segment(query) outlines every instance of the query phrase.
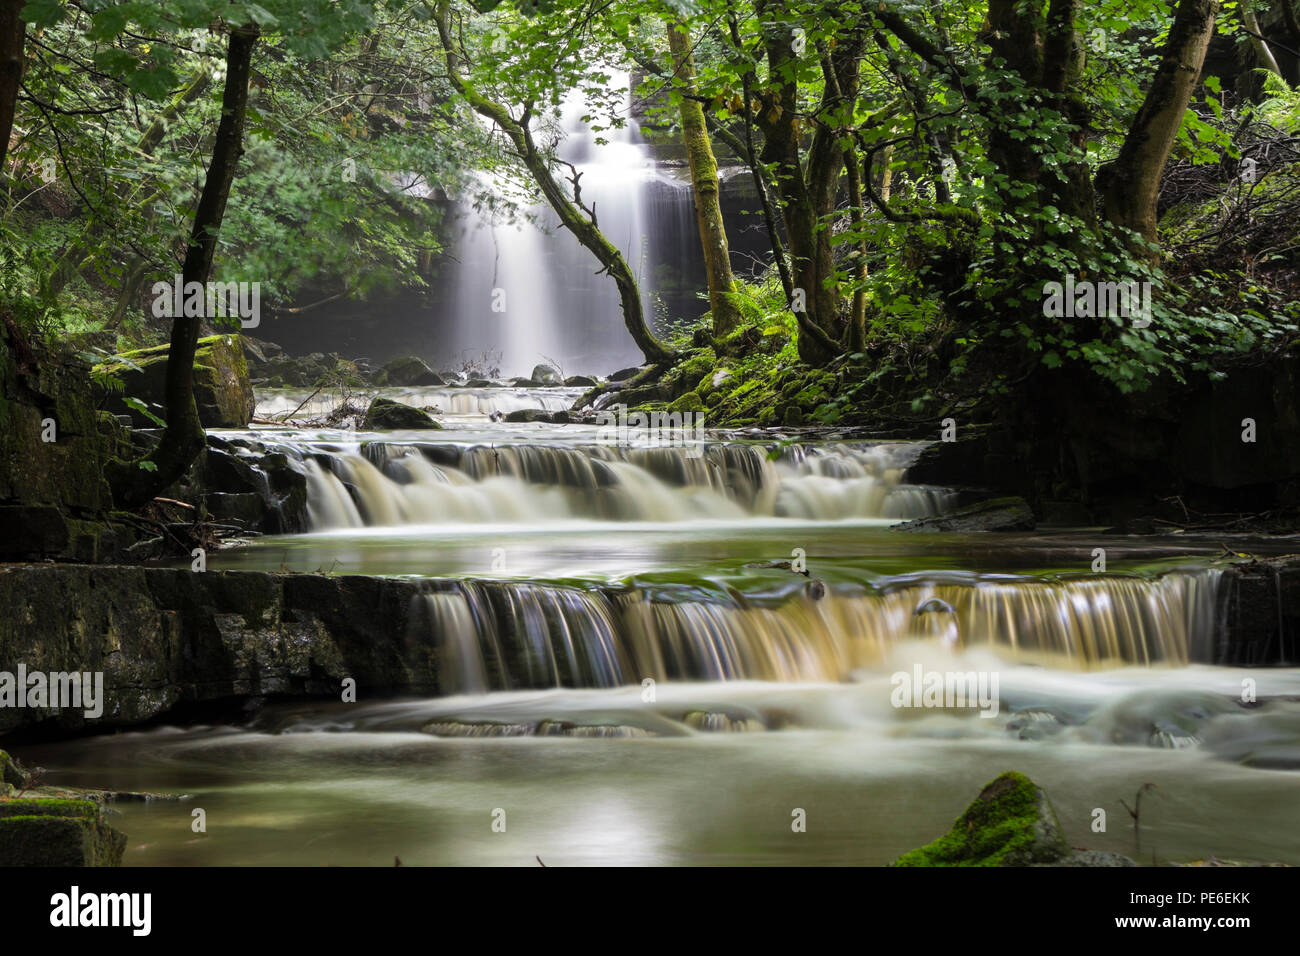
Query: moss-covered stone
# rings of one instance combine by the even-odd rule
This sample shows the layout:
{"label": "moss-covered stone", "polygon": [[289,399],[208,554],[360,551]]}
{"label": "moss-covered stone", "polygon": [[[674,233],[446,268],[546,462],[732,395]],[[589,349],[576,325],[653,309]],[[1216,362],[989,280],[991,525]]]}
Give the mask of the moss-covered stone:
{"label": "moss-covered stone", "polygon": [[[0,866],[48,866],[53,867],[120,866],[127,837],[103,820],[98,807],[89,801],[40,801],[16,800],[0,803],[4,812],[0,813]],[[58,803],[66,806],[35,806]]]}
{"label": "moss-covered stone", "polygon": [[[199,339],[194,361],[194,392],[201,423],[207,427],[241,427],[248,424],[255,411],[255,397],[248,373],[245,354],[238,334],[220,334]],[[109,364],[105,371],[112,371],[125,382],[124,394],[161,408],[165,406],[164,400],[168,345],[122,353],[122,357],[137,367],[133,369],[123,363]],[[151,424],[119,401],[114,410],[137,416],[137,425]]]}
{"label": "moss-covered stone", "polygon": [[366,413],[362,427],[368,430],[441,429],[442,426],[423,410],[388,399],[376,396],[371,403]]}
{"label": "moss-covered stone", "polygon": [[904,854],[892,865],[899,866],[1016,866],[1057,863],[1069,856],[1070,850],[1046,793],[1020,772],[1006,772],[986,785],[977,797],[957,819],[949,832],[932,843]]}
{"label": "moss-covered stone", "polygon": [[673,401],[667,407],[670,412],[682,412],[686,413],[701,412],[705,411],[705,406],[698,392],[691,391],[686,393]]}

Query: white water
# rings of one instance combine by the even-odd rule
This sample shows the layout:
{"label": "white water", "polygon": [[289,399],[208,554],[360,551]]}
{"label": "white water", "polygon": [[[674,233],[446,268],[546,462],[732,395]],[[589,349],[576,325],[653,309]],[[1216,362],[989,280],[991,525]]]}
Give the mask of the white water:
{"label": "white water", "polygon": [[771,462],[764,447],[710,444],[697,458],[685,447],[639,449],[605,445],[571,447],[531,445],[453,447],[456,464],[447,463],[443,452],[435,462],[414,445],[285,445],[302,459],[308,486],[309,527],[312,531],[382,526],[572,522],[592,520],[677,522],[775,517],[807,521],[915,518],[935,513],[946,498],[941,490],[902,485],[909,445],[846,446]]}
{"label": "white water", "polygon": [[[455,256],[458,262],[451,317],[453,350],[501,353],[501,368],[507,376],[527,376],[535,364],[557,362],[567,365],[566,374],[612,371],[641,359],[623,324],[617,290],[608,275],[596,275],[600,265],[561,224],[550,205],[540,203],[520,209],[520,216],[486,205],[463,209],[458,224]],[[657,172],[634,122],[596,134],[581,118],[592,109],[579,90],[566,96],[557,116],[533,125],[538,140],[559,136],[557,154],[577,169],[582,202],[594,210],[602,233],[622,252],[639,284],[645,316],[654,317],[655,248],[673,250],[692,235],[665,235],[663,227],[680,228],[681,216],[661,224],[652,221],[651,184],[675,189],[686,206],[691,202],[689,189]],[[621,115],[630,116],[629,76],[616,72],[609,87],[626,91]],[[506,184],[484,175],[478,185],[496,197],[507,193]],[[566,181],[569,172],[561,166],[556,175]]]}

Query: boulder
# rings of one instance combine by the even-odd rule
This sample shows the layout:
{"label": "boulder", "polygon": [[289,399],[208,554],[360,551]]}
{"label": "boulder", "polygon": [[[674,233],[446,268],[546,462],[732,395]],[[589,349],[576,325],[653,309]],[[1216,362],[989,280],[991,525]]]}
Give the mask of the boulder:
{"label": "boulder", "polygon": [[[194,361],[194,393],[201,423],[206,427],[244,427],[252,419],[256,403],[240,336],[236,334],[220,334],[199,339]],[[124,382],[123,394],[160,409],[165,407],[165,382],[168,346],[163,345],[125,353],[120,358],[125,361],[111,359],[99,367],[101,372],[111,372]],[[121,397],[113,396],[113,411],[129,413],[137,426],[147,427],[155,423],[121,402]]]}
{"label": "boulder", "polygon": [[380,397],[375,397],[367,410],[362,426],[366,430],[440,429],[443,427],[423,410],[388,399]]}
{"label": "boulder", "polygon": [[1036,523],[1032,509],[1023,498],[1009,497],[982,501],[940,516],[923,518],[905,522],[894,527],[895,531],[921,532],[1029,531],[1034,529]]}
{"label": "boulder", "polygon": [[444,378],[432,369],[419,357],[411,355],[396,358],[384,365],[376,375],[375,380],[378,385],[395,387],[442,386],[447,384]]}
{"label": "boulder", "polygon": [[564,381],[564,385],[568,387],[579,387],[588,388],[596,386],[598,383],[596,379],[590,376],[577,375],[568,377]]}
{"label": "boulder", "polygon": [[568,412],[563,410],[552,412],[541,409],[522,409],[508,413],[505,417],[505,422],[520,423],[540,423],[567,424],[570,420]]}
{"label": "boulder", "polygon": [[563,385],[563,379],[558,370],[551,365],[543,364],[538,364],[532,371],[530,378],[544,386],[558,386]]}
{"label": "boulder", "polygon": [[891,865],[903,867],[928,866],[1023,866],[1035,864],[1058,864],[1071,855],[1071,848],[1065,839],[1055,812],[1045,792],[1020,772],[1006,772],[990,782],[958,818],[949,832],[932,843],[905,854]]}
{"label": "boulder", "polygon": [[608,377],[611,382],[618,382],[625,381],[632,378],[643,370],[641,367],[631,367],[617,370]]}

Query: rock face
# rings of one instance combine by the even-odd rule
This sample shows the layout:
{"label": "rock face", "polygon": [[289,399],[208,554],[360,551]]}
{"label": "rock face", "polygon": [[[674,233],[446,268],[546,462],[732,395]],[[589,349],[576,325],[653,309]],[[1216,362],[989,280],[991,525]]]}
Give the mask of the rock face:
{"label": "rock face", "polygon": [[1071,850],[1065,839],[1053,808],[1044,791],[1022,774],[1008,771],[989,783],[956,821],[949,832],[932,843],[903,855],[892,865],[901,866],[1023,866],[1035,864],[1056,864],[1070,856]]}
{"label": "rock face", "polygon": [[909,532],[1026,531],[1035,529],[1035,517],[1027,502],[1021,498],[997,498],[976,503],[941,516],[918,519],[901,523],[894,530]]}
{"label": "rock face", "polygon": [[421,588],[417,582],[370,577],[175,570],[157,567],[12,565],[0,569],[0,659],[11,672],[20,662],[30,671],[104,673],[103,715],[87,719],[84,708],[49,711],[26,707],[0,707],[0,735],[25,727],[61,734],[89,726],[131,726],[183,707],[274,695],[339,696],[344,678],[355,679],[360,694],[439,693],[439,649],[422,622]]}
{"label": "rock face", "polygon": [[1217,662],[1232,666],[1259,666],[1294,665],[1300,662],[1300,557],[1288,556],[1282,558],[1255,560],[1234,565],[1225,571],[1218,594],[1219,646],[1209,650]]}
{"label": "rock face", "polygon": [[87,384],[90,364],[71,353],[56,353],[42,348],[39,354],[32,353],[30,345],[12,343],[13,334],[0,322],[0,530],[0,561],[51,558],[96,561],[115,549],[112,532],[96,522],[112,509],[111,492],[103,476],[103,463],[110,457],[131,457],[130,431],[113,414],[96,409]]}
{"label": "rock face", "polygon": [[439,429],[443,427],[423,410],[391,400],[376,396],[371,403],[366,413],[362,427],[368,430]]}
{"label": "rock face", "polygon": [[[194,364],[195,383],[194,390],[200,421],[207,427],[244,427],[252,419],[256,403],[248,372],[244,349],[238,334],[222,334],[199,339]],[[159,408],[164,407],[164,390],[168,347],[164,345],[122,354],[137,368],[133,369],[123,364],[116,365],[116,373],[125,383],[124,394]],[[119,402],[120,411],[133,415],[138,425],[149,427],[150,421]]]}
{"label": "rock face", "polygon": [[419,357],[412,355],[395,358],[383,366],[375,377],[375,384],[383,386],[403,387],[426,386],[444,386],[446,382],[443,377],[433,370]]}

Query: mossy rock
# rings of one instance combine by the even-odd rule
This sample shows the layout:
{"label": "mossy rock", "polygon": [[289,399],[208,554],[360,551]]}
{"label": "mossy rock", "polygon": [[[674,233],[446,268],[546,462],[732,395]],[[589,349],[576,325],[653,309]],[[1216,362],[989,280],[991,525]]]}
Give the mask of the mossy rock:
{"label": "mossy rock", "polygon": [[697,391],[703,380],[711,379],[717,359],[712,349],[702,349],[692,354],[667,373],[662,382],[667,391],[665,398],[669,400],[678,398],[688,392]]}
{"label": "mossy rock", "polygon": [[25,798],[0,802],[0,866],[120,866],[126,842],[126,836],[103,820],[101,807],[89,799]]}
{"label": "mossy rock", "polygon": [[688,413],[701,412],[705,411],[705,405],[698,392],[690,391],[676,399],[667,406],[668,411]]}
{"label": "mossy rock", "polygon": [[361,427],[368,430],[441,429],[442,426],[423,410],[381,397],[377,397],[371,402]]}
{"label": "mossy rock", "polygon": [[1056,863],[1068,857],[1071,851],[1064,837],[1055,812],[1045,792],[1020,772],[1005,772],[988,784],[955,822],[949,832],[932,843],[907,853],[894,862],[893,866],[1021,866]]}
{"label": "mossy rock", "polygon": [[[239,334],[220,334],[199,339],[194,360],[194,392],[200,420],[205,427],[244,427],[253,417],[256,403]],[[122,357],[137,367],[133,369],[122,363],[109,360],[109,366],[125,383],[124,394],[160,408],[164,407],[166,369],[169,345],[160,346],[123,353]],[[137,425],[151,428],[153,424],[116,399],[113,410],[130,414]]]}

